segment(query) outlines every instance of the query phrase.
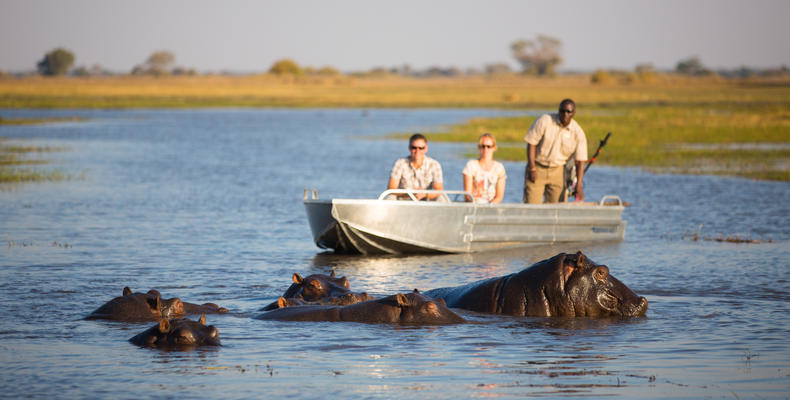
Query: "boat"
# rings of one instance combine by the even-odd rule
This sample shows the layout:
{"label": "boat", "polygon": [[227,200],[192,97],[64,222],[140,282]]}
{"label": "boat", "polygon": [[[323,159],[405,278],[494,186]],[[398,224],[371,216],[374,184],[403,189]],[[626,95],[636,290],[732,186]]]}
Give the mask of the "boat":
{"label": "boat", "polygon": [[[464,196],[472,196],[466,191],[392,189],[382,192],[377,199],[319,199],[316,189],[305,189],[303,201],[314,241],[319,248],[333,250],[338,253],[349,253],[366,255],[385,254],[447,253],[465,253],[572,242],[615,241],[624,239],[626,222],[621,219],[624,205],[618,196],[611,195],[603,196],[599,202],[536,204],[507,203],[503,204],[483,204],[464,201]],[[438,201],[417,201],[417,193],[438,194]],[[408,200],[394,200],[397,195],[408,196]]]}

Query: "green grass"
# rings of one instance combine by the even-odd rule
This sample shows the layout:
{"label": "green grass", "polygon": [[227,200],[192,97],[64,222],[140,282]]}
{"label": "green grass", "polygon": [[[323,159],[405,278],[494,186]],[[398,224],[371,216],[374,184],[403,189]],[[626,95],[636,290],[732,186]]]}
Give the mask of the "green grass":
{"label": "green grass", "polygon": [[45,146],[41,147],[35,146],[5,145],[6,139],[0,138],[0,183],[15,183],[70,180],[73,177],[58,170],[42,170],[23,166],[48,164],[50,161],[40,158],[27,158],[32,154],[44,153],[67,150],[64,148]]}
{"label": "green grass", "polygon": [[76,117],[76,116],[68,118],[54,118],[56,117],[48,118],[4,118],[0,115],[0,125],[31,125],[47,123],[62,122],[71,122],[84,121],[84,118]]}
{"label": "green grass", "polygon": [[[584,109],[581,104],[576,119],[586,132],[588,140],[588,155],[592,156],[600,141],[609,131],[613,134],[596,163],[617,166],[642,167],[651,171],[693,174],[735,175],[755,179],[790,181],[790,106],[782,104],[699,104],[680,107],[675,105],[629,106]],[[526,157],[523,138],[535,117],[475,118],[465,123],[448,127],[447,131],[430,133],[429,140],[460,142],[475,142],[481,133],[490,132],[496,136],[499,146],[496,159],[524,161]]]}
{"label": "green grass", "polygon": [[[577,119],[587,134],[589,155],[608,131],[614,134],[597,162],[604,165],[640,167],[657,172],[734,175],[755,179],[790,181],[790,77],[727,79],[716,77],[686,77],[661,73],[646,81],[621,82],[616,80],[608,84],[592,84],[589,75],[575,74],[548,79],[512,75],[500,77],[419,78],[385,77],[374,79],[348,77],[314,78],[287,78],[264,75],[239,76],[146,77],[126,76],[78,78],[72,77],[0,78],[0,108],[161,108],[234,107],[391,107],[398,108],[471,107],[528,110],[553,110],[562,98],[570,97],[577,101]],[[535,117],[508,117],[504,118],[478,118],[430,135],[429,140],[475,142],[480,134],[491,131],[496,137],[500,147],[496,154],[499,159],[524,161],[525,157],[523,136]],[[0,124],[51,122],[44,120],[0,120]]]}

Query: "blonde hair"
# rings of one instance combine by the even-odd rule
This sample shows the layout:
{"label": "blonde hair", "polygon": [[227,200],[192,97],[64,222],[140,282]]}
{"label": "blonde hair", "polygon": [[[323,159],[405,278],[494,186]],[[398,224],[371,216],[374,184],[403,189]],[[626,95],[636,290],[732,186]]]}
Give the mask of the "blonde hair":
{"label": "blonde hair", "polygon": [[493,142],[493,144],[496,148],[496,140],[492,134],[490,133],[483,133],[479,138],[477,143],[478,143],[479,146],[481,144],[483,139],[486,138],[490,138]]}

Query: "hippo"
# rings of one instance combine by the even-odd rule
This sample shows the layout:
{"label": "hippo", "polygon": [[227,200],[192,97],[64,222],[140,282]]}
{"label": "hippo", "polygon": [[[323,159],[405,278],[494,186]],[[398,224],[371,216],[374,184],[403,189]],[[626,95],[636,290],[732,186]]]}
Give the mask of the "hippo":
{"label": "hippo", "polygon": [[315,301],[309,302],[299,298],[291,297],[292,298],[279,297],[276,302],[276,306],[268,309],[271,310],[278,308],[282,308],[295,306],[314,305],[333,305],[342,306],[349,305],[374,299],[366,293],[362,293],[349,293],[339,296],[326,298]]}
{"label": "hippo", "polygon": [[293,283],[285,292],[281,297],[287,300],[284,304],[280,300],[273,302],[261,309],[263,311],[270,311],[289,304],[340,305],[348,305],[357,302],[367,301],[373,299],[365,293],[354,293],[350,291],[350,285],[348,279],[345,277],[336,278],[334,270],[329,275],[321,274],[313,274],[303,278],[298,273],[294,273],[292,277]]}
{"label": "hippo", "polygon": [[644,315],[647,309],[647,300],[634,294],[630,289],[610,274],[607,266],[597,264],[580,252],[574,254],[561,253],[551,258],[539,262],[519,272],[504,276],[479,281],[462,286],[435,289],[424,292],[428,296],[444,299],[449,307],[458,308],[479,312],[519,316],[554,317],[636,317]]}
{"label": "hippo", "polygon": [[221,346],[218,331],[213,325],[206,326],[206,319],[205,314],[202,314],[197,322],[186,318],[176,318],[172,319],[164,318],[156,325],[137,335],[128,340],[135,345],[145,347],[172,348],[178,348],[200,346]]}
{"label": "hippo", "polygon": [[310,305],[281,308],[259,315],[255,319],[270,320],[299,321],[359,322],[368,323],[406,324],[443,324],[464,323],[464,319],[449,309],[443,300],[430,298],[416,290],[407,294],[399,293],[395,295],[345,306],[332,306]]}
{"label": "hippo", "polygon": [[104,319],[120,321],[155,321],[165,318],[172,318],[190,314],[227,313],[227,309],[212,303],[206,303],[201,305],[183,302],[179,298],[163,299],[159,291],[150,290],[146,293],[137,292],[133,293],[129,287],[124,287],[122,296],[112,299],[88,315],[85,319]]}

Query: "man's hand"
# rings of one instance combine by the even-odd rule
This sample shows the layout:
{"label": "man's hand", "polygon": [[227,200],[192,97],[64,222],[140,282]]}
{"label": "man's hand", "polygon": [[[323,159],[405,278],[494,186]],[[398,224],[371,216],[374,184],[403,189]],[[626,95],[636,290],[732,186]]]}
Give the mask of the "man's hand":
{"label": "man's hand", "polygon": [[537,171],[535,167],[531,168],[527,167],[527,172],[528,178],[530,182],[534,183],[536,179],[536,175]]}

